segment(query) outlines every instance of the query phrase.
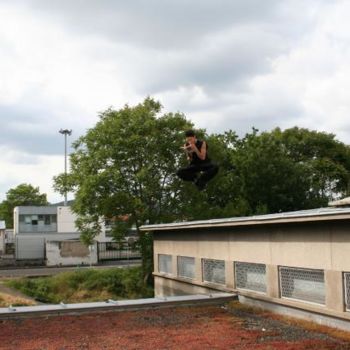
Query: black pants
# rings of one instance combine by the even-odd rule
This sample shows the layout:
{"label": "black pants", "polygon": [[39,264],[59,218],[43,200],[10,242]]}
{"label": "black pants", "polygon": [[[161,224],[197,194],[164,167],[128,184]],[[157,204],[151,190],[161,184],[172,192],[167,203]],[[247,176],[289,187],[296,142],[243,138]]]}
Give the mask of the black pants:
{"label": "black pants", "polygon": [[[187,181],[191,181],[196,182],[201,184],[205,184],[210,180],[217,174],[218,170],[218,166],[212,163],[205,163],[203,164],[191,164],[187,167],[179,169],[177,172],[177,174],[182,180]],[[197,176],[201,173],[199,177]]]}

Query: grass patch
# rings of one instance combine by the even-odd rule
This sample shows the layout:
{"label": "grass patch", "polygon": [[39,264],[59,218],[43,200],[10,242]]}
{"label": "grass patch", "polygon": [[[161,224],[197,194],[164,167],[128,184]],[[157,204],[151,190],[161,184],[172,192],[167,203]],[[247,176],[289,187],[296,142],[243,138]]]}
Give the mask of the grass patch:
{"label": "grass patch", "polygon": [[145,285],[144,286],[142,272],[140,267],[122,268],[114,268],[101,270],[93,269],[86,269],[70,272],[65,272],[51,277],[31,278],[23,278],[6,281],[5,284],[16,289],[40,302],[47,303],[58,303],[62,301],[66,303],[101,301],[108,299],[135,299],[140,298],[153,297],[153,288]]}
{"label": "grass patch", "polygon": [[9,307],[10,305],[15,306],[26,306],[35,305],[35,303],[24,299],[19,297],[14,297],[10,295],[8,295],[4,293],[0,293],[0,307]]}

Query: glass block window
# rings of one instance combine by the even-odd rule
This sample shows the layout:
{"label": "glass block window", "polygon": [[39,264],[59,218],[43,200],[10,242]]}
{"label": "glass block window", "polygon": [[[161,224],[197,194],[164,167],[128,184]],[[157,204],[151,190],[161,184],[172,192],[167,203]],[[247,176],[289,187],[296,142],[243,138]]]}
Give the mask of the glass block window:
{"label": "glass block window", "polygon": [[350,273],[348,272],[346,273],[344,273],[344,291],[345,299],[346,311],[350,311]]}
{"label": "glass block window", "polygon": [[193,279],[195,278],[195,258],[192,257],[178,256],[177,260],[178,270],[178,275],[179,277],[183,277]]}
{"label": "glass block window", "polygon": [[323,270],[309,269],[296,268],[286,267],[279,267],[280,277],[280,287],[281,297],[295,299],[314,303],[324,305],[325,303],[325,287],[324,272]]}
{"label": "glass block window", "polygon": [[205,282],[209,282],[221,284],[225,284],[225,261],[221,260],[207,259],[202,259],[202,263],[203,279]]}
{"label": "glass block window", "polygon": [[171,274],[172,272],[172,257],[171,255],[159,254],[158,257],[158,268],[159,272],[164,273]]}
{"label": "glass block window", "polygon": [[236,287],[239,288],[266,293],[266,265],[264,264],[251,263],[239,262],[234,262],[235,274],[235,279]]}

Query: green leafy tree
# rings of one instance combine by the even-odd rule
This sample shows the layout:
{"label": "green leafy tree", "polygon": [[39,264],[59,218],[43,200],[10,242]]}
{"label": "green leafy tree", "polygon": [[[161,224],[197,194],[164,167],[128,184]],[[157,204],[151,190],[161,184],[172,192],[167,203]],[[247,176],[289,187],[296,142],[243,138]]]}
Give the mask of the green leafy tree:
{"label": "green leafy tree", "polygon": [[237,142],[232,154],[232,162],[237,166],[237,175],[240,180],[241,188],[241,195],[249,205],[251,213],[256,214],[314,208],[326,206],[328,201],[348,194],[349,175],[350,165],[350,150],[348,146],[336,140],[334,135],[305,129],[294,128],[283,131],[277,128],[272,131],[259,134],[256,129]]}
{"label": "green leafy tree", "polygon": [[[129,227],[134,224],[137,230],[142,224],[149,223],[169,222],[176,219],[181,210],[179,189],[182,185],[176,175],[176,171],[184,160],[180,147],[183,143],[184,131],[193,125],[180,113],[168,113],[160,116],[161,107],[160,103],[148,97],[142,103],[132,107],[126,106],[119,110],[109,109],[100,114],[100,121],[73,144],[73,151],[70,157],[71,170],[67,177],[63,174],[54,177],[55,189],[63,194],[67,189],[75,194],[75,199],[72,209],[78,216],[77,225],[82,233],[82,240],[88,245],[101,230],[101,218],[128,217]],[[149,238],[141,234],[142,251],[149,256]],[[120,237],[120,230],[123,225],[115,225],[115,236]]]}
{"label": "green leafy tree", "polygon": [[294,160],[297,164],[303,166],[308,183],[308,196],[309,205],[313,207],[326,205],[328,201],[344,196],[350,196],[350,147],[335,139],[335,135],[323,132],[311,131],[307,129],[299,128],[295,127],[281,132],[278,128],[274,132],[280,136],[285,147],[288,151],[288,156]]}
{"label": "green leafy tree", "polygon": [[40,187],[34,187],[29,184],[21,184],[14,188],[9,190],[6,194],[6,198],[0,205],[0,218],[6,222],[6,228],[13,228],[13,209],[17,206],[36,206],[47,205],[48,203],[46,194],[41,194],[39,188]]}

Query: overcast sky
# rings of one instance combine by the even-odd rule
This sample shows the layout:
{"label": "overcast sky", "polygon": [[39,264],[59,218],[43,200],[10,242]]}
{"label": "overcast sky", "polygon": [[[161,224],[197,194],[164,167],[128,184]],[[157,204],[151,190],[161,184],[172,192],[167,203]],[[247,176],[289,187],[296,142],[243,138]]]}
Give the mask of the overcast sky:
{"label": "overcast sky", "polygon": [[4,199],[8,190],[22,183],[29,183],[46,193],[50,202],[62,200],[52,189],[52,177],[64,170],[64,137],[57,132],[61,128],[74,129],[69,144],[96,123],[98,113],[111,106],[120,108],[127,103],[131,105],[141,102],[148,95],[160,100],[165,111],[182,112],[199,127],[206,128],[209,133],[233,129],[241,135],[250,131],[253,126],[261,130],[270,130],[277,126],[284,128],[297,126],[334,133],[342,141],[350,145],[350,1],[324,0],[111,0],[0,0],[0,200]]}

